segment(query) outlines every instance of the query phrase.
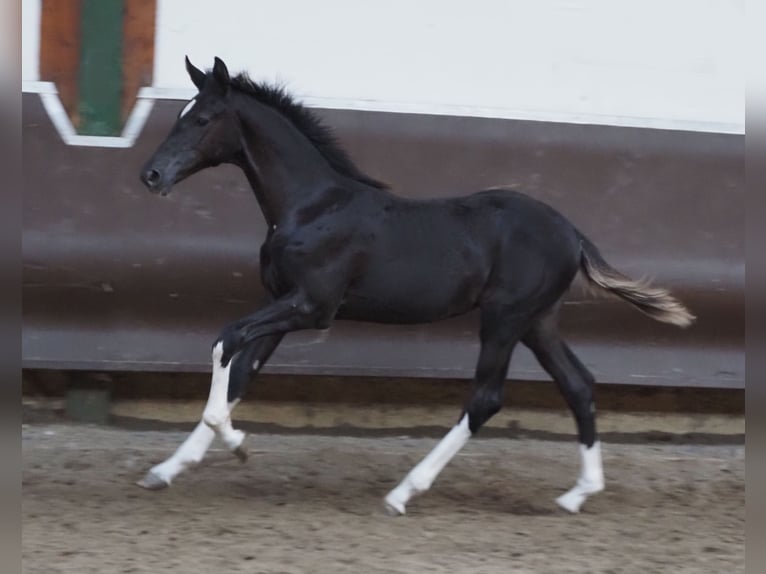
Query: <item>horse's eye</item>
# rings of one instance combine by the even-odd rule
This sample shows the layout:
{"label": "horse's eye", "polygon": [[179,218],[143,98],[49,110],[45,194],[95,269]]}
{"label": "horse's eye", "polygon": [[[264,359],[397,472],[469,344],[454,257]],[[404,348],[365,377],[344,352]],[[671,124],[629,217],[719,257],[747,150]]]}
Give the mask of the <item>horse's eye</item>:
{"label": "horse's eye", "polygon": [[208,124],[209,122],[209,118],[204,116],[198,116],[196,119],[196,124],[200,126],[204,126]]}

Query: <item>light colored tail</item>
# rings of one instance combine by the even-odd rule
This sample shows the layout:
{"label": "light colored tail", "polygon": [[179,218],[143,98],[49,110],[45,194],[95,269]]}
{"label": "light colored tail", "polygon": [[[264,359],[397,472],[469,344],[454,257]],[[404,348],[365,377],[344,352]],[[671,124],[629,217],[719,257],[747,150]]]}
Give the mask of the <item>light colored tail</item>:
{"label": "light colored tail", "polygon": [[580,234],[582,247],[581,262],[581,268],[591,286],[599,290],[616,296],[628,302],[640,311],[658,321],[675,325],[684,328],[692,324],[695,318],[681,302],[672,296],[666,289],[654,287],[646,280],[633,280],[610,266],[601,255],[597,247],[589,240]]}

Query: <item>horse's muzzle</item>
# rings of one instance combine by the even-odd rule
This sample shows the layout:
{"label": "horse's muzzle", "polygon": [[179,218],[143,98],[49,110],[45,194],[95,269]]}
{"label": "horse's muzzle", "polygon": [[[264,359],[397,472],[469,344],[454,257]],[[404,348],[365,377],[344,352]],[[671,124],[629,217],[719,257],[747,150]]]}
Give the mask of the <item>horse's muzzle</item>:
{"label": "horse's muzzle", "polygon": [[140,178],[141,180],[150,192],[164,196],[170,192],[170,187],[165,180],[162,173],[158,170],[153,168],[149,168],[142,171]]}
{"label": "horse's muzzle", "polygon": [[161,174],[158,170],[154,169],[146,169],[141,175],[141,180],[150,190],[158,186],[161,180]]}

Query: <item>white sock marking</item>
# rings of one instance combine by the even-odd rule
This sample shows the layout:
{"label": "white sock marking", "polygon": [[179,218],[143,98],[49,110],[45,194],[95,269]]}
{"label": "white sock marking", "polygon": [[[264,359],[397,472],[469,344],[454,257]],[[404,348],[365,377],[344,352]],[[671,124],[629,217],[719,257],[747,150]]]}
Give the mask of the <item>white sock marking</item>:
{"label": "white sock marking", "polygon": [[581,473],[575,486],[566,493],[559,497],[556,501],[561,507],[573,513],[579,512],[580,508],[587,498],[591,495],[604,490],[604,478],[600,442],[596,441],[589,449],[584,445],[580,445],[581,461]]}
{"label": "white sock marking", "polygon": [[186,469],[199,463],[203,458],[210,446],[215,436],[215,431],[203,422],[200,422],[181,445],[177,449],[171,457],[152,468],[150,472],[160,478],[169,485],[175,477]]}
{"label": "white sock marking", "polygon": [[231,360],[225,368],[220,365],[223,352],[223,345],[220,341],[214,347],[212,353],[213,371],[209,396],[201,421],[189,436],[168,459],[152,468],[150,472],[168,484],[179,474],[189,467],[199,463],[209,448],[215,436],[218,436],[229,450],[234,450],[244,442],[245,433],[234,429],[231,422],[231,412],[240,399],[227,403]]}
{"label": "white sock marking", "polygon": [[227,398],[232,360],[224,367],[220,365],[223,352],[223,342],[218,342],[214,347],[212,353],[213,371],[209,396],[206,406],[203,412],[203,422],[209,426],[228,448],[232,450],[239,446],[244,439],[245,435],[242,431],[233,430],[230,418],[231,410],[238,401],[236,399],[230,407],[227,403]]}
{"label": "white sock marking", "polygon": [[431,486],[436,478],[452,458],[458,453],[471,437],[468,415],[464,415],[460,422],[455,426],[448,433],[426,457],[412,469],[399,485],[386,496],[385,501],[389,508],[401,514],[405,514],[405,506],[412,496],[427,491]]}
{"label": "white sock marking", "polygon": [[[186,439],[169,458],[152,468],[150,472],[164,480],[168,484],[183,471],[200,463],[209,449],[217,432],[201,420]],[[227,448],[233,450],[242,444],[245,434],[241,431],[233,429],[230,416],[231,412],[239,401],[237,400],[228,405],[229,416],[221,426],[219,435]]]}
{"label": "white sock marking", "polygon": [[185,106],[180,113],[178,117],[179,119],[182,118],[189,113],[196,103],[196,97],[190,100]]}
{"label": "white sock marking", "polygon": [[227,405],[227,419],[215,432],[229,450],[234,450],[242,444],[246,436],[244,432],[233,428],[231,418],[231,413],[233,412],[234,408],[240,401],[240,399],[236,399]]}
{"label": "white sock marking", "polygon": [[223,343],[219,342],[213,347],[212,356],[213,370],[209,397],[203,413],[203,421],[217,432],[229,417],[229,412],[227,406],[227,401],[229,378],[229,374],[231,366],[231,360],[225,368],[221,364],[221,360],[223,352]]}

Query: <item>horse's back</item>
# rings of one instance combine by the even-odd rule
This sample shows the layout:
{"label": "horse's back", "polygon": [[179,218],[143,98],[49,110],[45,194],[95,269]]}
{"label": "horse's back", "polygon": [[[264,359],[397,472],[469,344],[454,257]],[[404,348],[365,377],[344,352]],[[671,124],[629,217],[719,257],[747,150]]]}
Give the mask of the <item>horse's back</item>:
{"label": "horse's back", "polygon": [[481,231],[492,236],[495,247],[492,271],[482,296],[484,300],[490,299],[508,302],[536,299],[552,302],[558,300],[571,283],[579,269],[581,253],[580,241],[581,237],[572,223],[550,205],[518,191],[502,188],[493,188],[476,193],[464,200],[472,209],[478,220],[488,223]]}
{"label": "horse's back", "polygon": [[550,205],[521,192],[504,188],[493,188],[468,196],[469,202],[479,206],[478,212],[482,213],[482,207],[486,206],[490,209],[496,211],[495,217],[483,217],[489,221],[498,221],[499,229],[490,229],[490,232],[496,232],[502,237],[506,258],[510,257],[510,252],[526,251],[529,255],[542,257],[551,264],[555,260],[562,265],[566,262],[579,264],[580,245],[580,236],[574,225],[562,214]]}
{"label": "horse's back", "polygon": [[364,234],[374,234],[363,271],[349,288],[342,316],[390,322],[417,322],[435,320],[469,311],[477,306],[488,289],[497,287],[509,291],[529,283],[540,284],[540,276],[560,276],[565,280],[576,272],[576,231],[562,216],[546,205],[518,192],[501,189],[493,189],[462,197],[429,201],[388,200],[378,216],[363,219]]}

